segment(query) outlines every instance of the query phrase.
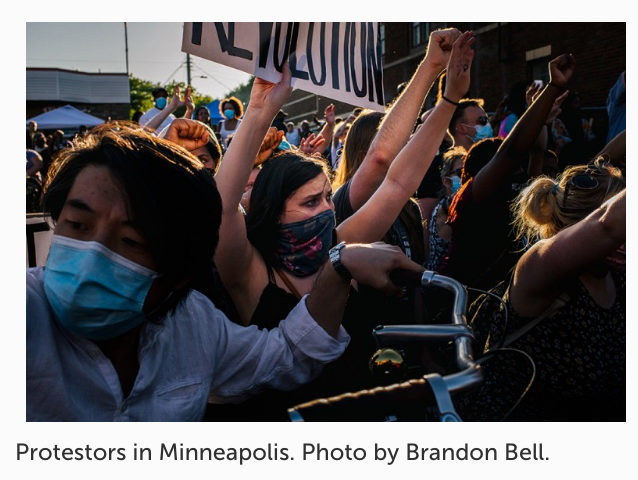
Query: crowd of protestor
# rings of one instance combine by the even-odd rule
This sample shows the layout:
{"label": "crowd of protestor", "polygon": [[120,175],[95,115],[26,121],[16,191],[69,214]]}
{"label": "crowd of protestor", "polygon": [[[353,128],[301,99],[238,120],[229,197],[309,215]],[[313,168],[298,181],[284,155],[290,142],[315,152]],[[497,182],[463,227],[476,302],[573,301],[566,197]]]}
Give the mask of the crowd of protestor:
{"label": "crowd of protestor", "polygon": [[[443,290],[395,287],[388,275],[393,269],[432,270],[467,285],[471,304],[468,315],[487,374],[482,388],[458,397],[457,407],[465,420],[625,420],[625,323],[625,74],[608,93],[609,136],[605,139],[595,137],[589,119],[583,118],[578,95],[568,88],[578,60],[565,53],[548,62],[549,83],[513,86],[497,107],[466,95],[470,88],[474,33],[449,29],[432,32],[426,56],[383,113],[360,109],[343,113],[328,105],[320,119],[286,122],[285,104],[291,92],[289,67],[277,85],[256,77],[248,105],[231,96],[219,102],[223,120],[215,125],[206,106],[196,107],[189,91],[154,89],[154,108],[133,122],[114,121],[65,141],[56,133],[46,138],[30,123],[27,133],[27,211],[43,211],[56,223],[47,267],[27,270],[27,420],[287,420],[287,409],[305,401],[377,387],[367,364],[376,347],[370,332],[378,325],[437,324],[450,322],[450,299]],[[444,348],[415,345],[405,349],[411,379],[432,372],[453,373]],[[425,112],[425,99],[432,88],[439,88],[436,104]],[[175,110],[186,105],[184,117],[175,119]]]}

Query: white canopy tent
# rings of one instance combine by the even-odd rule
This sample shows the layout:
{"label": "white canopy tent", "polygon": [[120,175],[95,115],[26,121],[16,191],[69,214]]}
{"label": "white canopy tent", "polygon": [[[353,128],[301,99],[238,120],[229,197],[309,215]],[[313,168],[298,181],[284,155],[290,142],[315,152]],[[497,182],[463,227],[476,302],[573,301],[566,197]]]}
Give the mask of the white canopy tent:
{"label": "white canopy tent", "polygon": [[42,114],[27,120],[26,125],[31,121],[36,121],[39,130],[67,129],[78,128],[83,125],[89,128],[105,123],[102,119],[92,116],[81,111],[70,105],[67,105]]}

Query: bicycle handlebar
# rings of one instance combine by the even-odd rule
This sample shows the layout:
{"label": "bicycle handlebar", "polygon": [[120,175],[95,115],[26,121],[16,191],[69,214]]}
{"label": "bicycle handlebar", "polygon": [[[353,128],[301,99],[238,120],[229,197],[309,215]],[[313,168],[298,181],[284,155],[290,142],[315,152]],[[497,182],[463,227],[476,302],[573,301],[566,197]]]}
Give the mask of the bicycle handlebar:
{"label": "bicycle handlebar", "polygon": [[421,379],[398,384],[350,393],[326,399],[320,399],[296,406],[288,410],[291,421],[321,420],[326,421],[371,421],[369,413],[374,411],[379,420],[390,420],[396,416],[397,404],[401,405],[400,412],[421,410],[425,421],[426,413],[422,404],[431,404],[433,399],[438,409],[438,418],[442,421],[459,421],[449,395],[471,389],[481,384],[484,378],[483,370],[474,360],[472,343],[473,337],[466,318],[467,292],[464,286],[458,281],[431,271],[420,272],[404,270],[396,270],[390,273],[391,280],[399,286],[435,286],[450,290],[454,295],[454,302],[451,325],[420,325],[386,326],[378,327],[372,332],[380,345],[398,341],[453,340],[459,372],[442,377],[436,374],[427,375]]}

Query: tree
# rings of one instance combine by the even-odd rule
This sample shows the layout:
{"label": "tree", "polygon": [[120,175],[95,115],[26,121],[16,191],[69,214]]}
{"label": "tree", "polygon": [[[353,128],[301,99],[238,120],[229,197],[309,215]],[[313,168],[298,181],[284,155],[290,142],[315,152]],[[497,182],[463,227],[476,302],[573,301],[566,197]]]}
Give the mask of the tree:
{"label": "tree", "polygon": [[[137,111],[145,112],[153,107],[153,98],[151,93],[153,89],[162,86],[158,83],[154,83],[150,81],[141,79],[129,74],[131,105],[130,115],[132,119],[134,113]],[[212,97],[200,94],[192,87],[192,92],[193,100],[196,106],[205,105],[213,101]],[[175,83],[164,86],[169,93],[169,100],[172,95],[176,86],[179,85],[182,92],[187,88],[184,82]],[[185,107],[181,107],[175,113],[176,117],[181,117],[185,112]]]}
{"label": "tree", "polygon": [[227,97],[233,96],[237,98],[246,106],[249,101],[253,83],[255,77],[253,76],[248,80],[244,83],[232,90],[227,94]]}

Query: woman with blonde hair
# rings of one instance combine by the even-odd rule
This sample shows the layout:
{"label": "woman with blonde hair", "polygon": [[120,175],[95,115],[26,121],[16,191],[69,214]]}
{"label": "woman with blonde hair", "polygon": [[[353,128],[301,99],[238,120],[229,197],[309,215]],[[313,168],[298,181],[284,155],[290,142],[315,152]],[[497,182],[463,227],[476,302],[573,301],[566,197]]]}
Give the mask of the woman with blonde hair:
{"label": "woman with blonde hair", "polygon": [[[625,417],[625,343],[626,339],[625,314],[626,286],[624,268],[618,268],[617,253],[624,245],[626,237],[626,203],[625,180],[620,171],[599,159],[592,163],[568,168],[557,181],[541,176],[521,192],[513,207],[519,235],[535,243],[520,258],[510,285],[501,284],[509,318],[507,323],[500,310],[492,315],[479,315],[473,326],[484,351],[510,347],[524,353],[502,361],[496,359],[486,362],[487,381],[476,397],[468,401],[472,406],[467,413],[475,420],[497,420],[510,408],[513,420],[584,421],[623,421]],[[533,381],[521,401],[521,390],[512,387],[516,380],[526,382],[533,374]],[[534,364],[535,374],[530,370],[530,358]],[[515,359],[529,358],[520,364]]]}

